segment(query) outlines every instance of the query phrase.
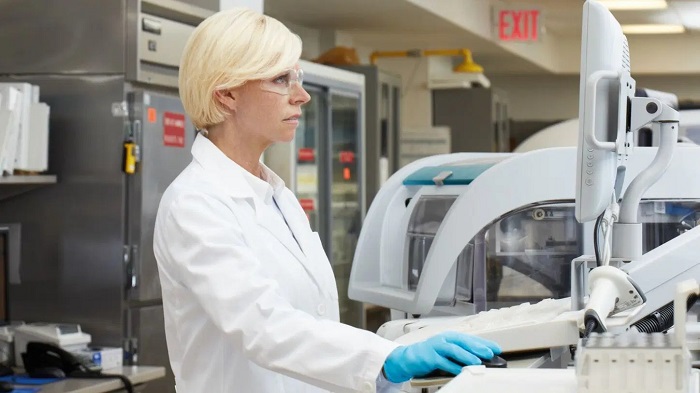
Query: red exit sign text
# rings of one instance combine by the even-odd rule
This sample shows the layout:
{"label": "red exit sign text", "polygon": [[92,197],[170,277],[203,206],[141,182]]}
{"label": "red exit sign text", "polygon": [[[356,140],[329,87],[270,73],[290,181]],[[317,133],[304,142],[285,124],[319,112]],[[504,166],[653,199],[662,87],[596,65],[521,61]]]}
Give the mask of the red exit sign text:
{"label": "red exit sign text", "polygon": [[500,41],[538,41],[541,19],[539,10],[500,10],[498,14],[498,33]]}

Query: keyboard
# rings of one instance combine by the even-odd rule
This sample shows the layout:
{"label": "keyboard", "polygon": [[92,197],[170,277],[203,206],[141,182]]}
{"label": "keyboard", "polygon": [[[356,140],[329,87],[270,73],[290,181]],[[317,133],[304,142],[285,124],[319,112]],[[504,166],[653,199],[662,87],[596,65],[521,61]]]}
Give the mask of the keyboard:
{"label": "keyboard", "polygon": [[447,322],[443,320],[435,323],[425,325],[428,318],[422,322],[423,327],[399,337],[395,341],[402,344],[409,344],[424,340],[436,334],[447,331],[456,331],[474,335],[495,341],[500,345],[504,353],[509,353],[538,350],[549,348],[576,344],[579,338],[579,325],[583,317],[583,311],[570,311],[570,298],[563,299],[546,299],[533,304],[525,303],[510,307],[489,310],[470,316],[453,319]]}

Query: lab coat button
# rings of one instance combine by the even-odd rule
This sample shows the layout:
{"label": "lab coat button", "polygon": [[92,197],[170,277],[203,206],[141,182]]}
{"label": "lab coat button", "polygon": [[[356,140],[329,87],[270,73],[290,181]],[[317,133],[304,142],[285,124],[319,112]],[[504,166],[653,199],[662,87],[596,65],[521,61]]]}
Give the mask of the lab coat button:
{"label": "lab coat button", "polygon": [[363,391],[368,392],[375,392],[376,389],[373,383],[369,382],[365,382],[363,385]]}
{"label": "lab coat button", "polygon": [[324,303],[322,303],[318,305],[317,309],[317,313],[321,316],[323,316],[324,315],[326,311],[326,307]]}

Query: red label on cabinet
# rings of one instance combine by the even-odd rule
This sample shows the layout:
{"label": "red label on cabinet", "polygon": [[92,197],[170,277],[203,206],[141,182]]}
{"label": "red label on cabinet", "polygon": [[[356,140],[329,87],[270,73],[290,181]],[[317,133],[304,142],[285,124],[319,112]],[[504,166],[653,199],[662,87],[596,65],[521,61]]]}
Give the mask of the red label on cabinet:
{"label": "red label on cabinet", "polygon": [[301,162],[311,162],[315,161],[315,152],[313,148],[299,148],[298,151],[298,161]]}
{"label": "red label on cabinet", "polygon": [[305,199],[299,199],[299,201],[304,211],[311,211],[315,210],[315,204],[313,199],[307,198],[303,198]]}
{"label": "red label on cabinet", "polygon": [[340,163],[344,163],[351,164],[355,161],[355,155],[353,151],[340,151],[339,154],[339,159]]}
{"label": "red label on cabinet", "polygon": [[184,148],[185,144],[185,118],[184,114],[169,112],[164,112],[163,117],[163,142],[165,146],[177,147]]}

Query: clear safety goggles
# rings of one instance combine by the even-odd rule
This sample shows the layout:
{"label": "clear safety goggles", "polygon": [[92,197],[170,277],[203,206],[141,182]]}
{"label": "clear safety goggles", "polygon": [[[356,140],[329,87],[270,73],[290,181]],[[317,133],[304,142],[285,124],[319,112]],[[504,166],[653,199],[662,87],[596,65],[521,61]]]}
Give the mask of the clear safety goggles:
{"label": "clear safety goggles", "polygon": [[262,80],[260,82],[260,86],[262,90],[271,92],[282,95],[289,95],[295,83],[298,83],[300,87],[302,86],[304,73],[302,69],[290,69],[281,74],[270,79]]}

